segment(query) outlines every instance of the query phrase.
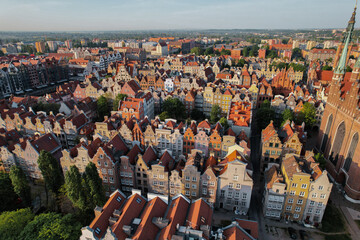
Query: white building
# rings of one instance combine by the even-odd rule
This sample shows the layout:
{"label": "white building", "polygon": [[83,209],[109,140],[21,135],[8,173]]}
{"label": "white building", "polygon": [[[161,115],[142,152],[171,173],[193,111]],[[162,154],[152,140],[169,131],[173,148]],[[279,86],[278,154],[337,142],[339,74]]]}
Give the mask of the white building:
{"label": "white building", "polygon": [[164,83],[164,87],[167,92],[173,92],[174,90],[174,82],[172,78],[167,78]]}

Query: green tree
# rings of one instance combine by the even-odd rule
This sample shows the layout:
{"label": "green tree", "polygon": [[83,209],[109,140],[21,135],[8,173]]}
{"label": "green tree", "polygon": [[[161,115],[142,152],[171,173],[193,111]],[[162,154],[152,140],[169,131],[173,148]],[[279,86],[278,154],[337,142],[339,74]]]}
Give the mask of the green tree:
{"label": "green tree", "polygon": [[84,175],[85,183],[85,187],[87,192],[88,190],[89,198],[89,199],[91,203],[90,208],[93,209],[96,205],[101,206],[105,203],[106,198],[104,189],[102,184],[102,180],[99,175],[96,167],[94,163],[91,162],[86,166],[85,171],[85,177]]}
{"label": "green tree", "polygon": [[226,49],[222,49],[220,53],[220,55],[231,55],[231,51]]}
{"label": "green tree", "polygon": [[225,130],[229,128],[229,124],[228,123],[227,118],[223,117],[219,120],[219,122],[222,126],[224,129]]}
{"label": "green tree", "polygon": [[204,51],[202,48],[198,47],[195,47],[191,49],[191,53],[197,55],[195,56],[203,55]]}
{"label": "green tree", "polygon": [[209,47],[208,49],[207,47],[204,53],[204,55],[210,55],[214,54],[214,50],[213,47]]}
{"label": "green tree", "polygon": [[216,56],[220,56],[221,54],[219,50],[215,50],[214,53]]}
{"label": "green tree", "polygon": [[169,114],[167,115],[171,118],[174,118],[180,121],[184,119],[186,114],[186,109],[183,103],[177,98],[169,98],[165,100],[163,104],[163,110]]}
{"label": "green tree", "polygon": [[303,60],[302,53],[301,49],[299,48],[294,48],[292,51],[292,59],[301,60]]}
{"label": "green tree", "polygon": [[57,159],[50,153],[46,151],[42,150],[41,149],[40,154],[40,155],[38,159],[38,166],[42,174],[45,184],[45,189],[47,196],[47,202],[48,200],[48,196],[47,192],[49,188],[56,196],[58,192],[63,183],[63,176]]}
{"label": "green tree", "polygon": [[314,125],[316,121],[316,110],[315,106],[307,102],[305,102],[303,108],[300,113],[297,114],[296,120],[297,124],[302,124],[300,123],[305,122],[305,125],[306,129],[311,129]]}
{"label": "green tree", "polygon": [[282,121],[281,125],[286,124],[284,123],[288,120],[293,121],[294,119],[294,115],[292,110],[290,109],[285,109],[282,113]]}
{"label": "green tree", "polygon": [[325,169],[326,165],[326,160],[323,154],[319,153],[318,153],[314,156],[315,162],[316,160],[317,164],[318,162],[321,169]]}
{"label": "green tree", "polygon": [[61,106],[60,104],[52,103],[47,103],[39,102],[32,107],[35,112],[39,111],[43,111],[47,113],[48,114],[50,114],[50,112],[54,112],[52,113],[55,114],[55,115],[59,113],[59,110]]}
{"label": "green tree", "polygon": [[218,104],[214,104],[212,107],[210,114],[210,122],[214,124],[215,123],[220,120],[222,111],[220,106]]}
{"label": "green tree", "polygon": [[163,112],[158,115],[161,121],[165,121],[165,119],[170,118],[170,117],[167,111],[165,111]]}
{"label": "green tree", "polygon": [[0,51],[0,56],[4,56],[5,55],[3,51],[1,49]]}
{"label": "green tree", "polygon": [[68,214],[63,217],[59,214],[55,213],[44,213],[37,216],[30,222],[26,226],[19,235],[19,239],[24,240],[31,240],[35,239],[42,240],[72,240],[79,239],[81,232],[81,224],[75,220],[72,214]]}
{"label": "green tree", "polygon": [[257,109],[255,117],[256,127],[257,125],[257,130],[260,131],[265,128],[269,125],[270,121],[275,119],[275,112],[271,107],[270,101],[266,100],[261,104],[260,108]]}
{"label": "green tree", "polygon": [[8,176],[10,175],[4,172],[0,172],[0,212],[6,211],[10,211],[15,210],[18,206],[17,202],[18,198],[18,196],[15,192],[12,185],[11,180]]}
{"label": "green tree", "polygon": [[83,211],[84,211],[89,207],[87,195],[84,188],[85,182],[78,168],[75,165],[70,167],[69,171],[65,173],[65,184],[66,194],[73,204],[76,207]]}
{"label": "green tree", "polygon": [[199,121],[199,120],[201,121],[205,119],[205,116],[203,112],[195,108],[191,111],[190,117],[191,115],[191,119]]}
{"label": "green tree", "polygon": [[110,113],[108,104],[108,100],[103,96],[102,96],[98,98],[97,103],[97,108],[98,120],[103,122],[104,116],[108,116]]}
{"label": "green tree", "polygon": [[9,176],[13,185],[15,193],[19,196],[20,196],[27,206],[31,206],[31,191],[26,176],[21,168],[17,166],[12,166],[10,170],[10,172]]}
{"label": "green tree", "polygon": [[16,211],[3,212],[0,216],[0,233],[1,239],[14,240],[18,239],[19,235],[21,232],[29,222],[33,220],[34,216],[30,208],[23,208],[25,209],[14,210]]}
{"label": "green tree", "polygon": [[126,94],[118,94],[115,98],[115,100],[113,102],[113,111],[117,111],[119,106],[119,102],[125,99],[127,96]]}
{"label": "green tree", "polygon": [[326,65],[322,67],[322,70],[330,70],[331,72],[332,68],[332,67],[328,65]]}
{"label": "green tree", "polygon": [[346,67],[346,72],[352,72],[352,68],[349,66]]}
{"label": "green tree", "polygon": [[282,39],[282,44],[288,44],[289,40],[290,39]]}

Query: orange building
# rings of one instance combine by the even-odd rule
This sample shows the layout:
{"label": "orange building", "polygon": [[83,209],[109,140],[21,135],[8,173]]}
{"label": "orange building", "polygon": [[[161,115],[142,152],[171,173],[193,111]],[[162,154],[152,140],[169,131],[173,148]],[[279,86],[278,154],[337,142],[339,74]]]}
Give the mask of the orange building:
{"label": "orange building", "polygon": [[194,133],[191,128],[187,128],[187,129],[184,134],[183,143],[183,151],[186,155],[191,153],[191,150],[195,148],[195,137]]}
{"label": "orange building", "polygon": [[219,158],[221,155],[221,147],[222,139],[218,131],[216,130],[215,129],[211,135],[210,134],[209,147],[209,153],[213,152],[215,157],[215,158]]}
{"label": "orange building", "polygon": [[144,110],[143,99],[133,98],[126,98],[126,100],[122,101],[120,101],[119,106],[119,111],[121,115],[124,120],[128,121],[134,117],[135,118],[138,120],[140,120],[144,119]]}
{"label": "orange building", "polygon": [[243,126],[247,127],[250,125],[251,115],[251,103],[249,102],[244,102],[232,102],[228,118],[229,120],[233,121],[234,125],[237,126]]}

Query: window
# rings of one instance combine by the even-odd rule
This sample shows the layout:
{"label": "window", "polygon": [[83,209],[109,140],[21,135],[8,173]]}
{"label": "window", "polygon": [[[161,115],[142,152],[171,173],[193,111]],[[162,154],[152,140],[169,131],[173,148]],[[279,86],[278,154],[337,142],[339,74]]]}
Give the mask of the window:
{"label": "window", "polygon": [[95,233],[100,234],[101,230],[97,227],[95,230]]}
{"label": "window", "polygon": [[301,207],[296,207],[295,210],[296,212],[300,212],[301,211]]}
{"label": "window", "polygon": [[190,181],[190,177],[189,176],[185,176],[185,180],[188,181]]}
{"label": "window", "polygon": [[210,182],[210,186],[215,186],[215,182],[211,181],[213,182]]}
{"label": "window", "polygon": [[237,181],[238,180],[238,176],[236,175],[234,175],[233,178],[233,180]]}
{"label": "window", "polygon": [[273,147],[273,143],[269,143],[269,147]]}
{"label": "window", "polygon": [[188,191],[185,191],[185,195],[190,196],[190,191],[186,190]]}
{"label": "window", "polygon": [[317,198],[317,193],[313,193],[312,196],[312,198]]}
{"label": "window", "polygon": [[320,214],[321,212],[320,208],[319,210],[318,208],[315,213],[316,214]]}
{"label": "window", "polygon": [[101,169],[102,174],[106,174],[107,173],[106,169],[102,168],[104,169]]}
{"label": "window", "polygon": [[99,157],[102,159],[103,157],[103,155],[101,153]]}
{"label": "window", "polygon": [[299,218],[299,214],[294,214],[294,218]]}
{"label": "window", "polygon": [[300,194],[298,194],[302,197],[305,196],[305,192],[300,192]]}
{"label": "window", "polygon": [[214,190],[209,190],[209,193],[211,196],[214,195]]}
{"label": "window", "polygon": [[108,164],[105,160],[104,164],[107,168]]}
{"label": "window", "polygon": [[231,198],[232,196],[232,192],[230,190],[227,195],[228,198]]}
{"label": "window", "polygon": [[247,193],[243,193],[242,195],[242,199],[247,199]]}
{"label": "window", "polygon": [[203,186],[207,186],[208,184],[208,182],[207,181],[203,181]]}
{"label": "window", "polygon": [[108,172],[109,175],[113,175],[113,170],[111,169],[109,169]]}
{"label": "window", "polygon": [[101,162],[100,161],[97,162],[99,167],[100,165],[101,167]]}
{"label": "window", "polygon": [[310,206],[314,206],[315,204],[314,200],[313,202],[312,200],[310,203]]}
{"label": "window", "polygon": [[294,196],[296,192],[294,191],[290,191],[290,195],[293,196]]}
{"label": "window", "polygon": [[203,191],[203,195],[206,195],[207,193],[207,189],[205,188],[204,187],[202,193]]}
{"label": "window", "polygon": [[228,188],[232,189],[233,187],[233,183],[229,183],[228,186]]}
{"label": "window", "polygon": [[239,189],[241,188],[241,184],[236,184],[236,188]]}
{"label": "window", "polygon": [[293,203],[294,199],[293,198],[289,198],[288,201],[288,203]]}
{"label": "window", "polygon": [[286,210],[289,211],[292,209],[292,206],[290,205],[286,207]]}
{"label": "window", "polygon": [[292,183],[292,187],[295,187],[296,189],[297,185],[296,183]]}
{"label": "window", "polygon": [[306,189],[307,188],[307,184],[302,184],[301,188]]}
{"label": "window", "polygon": [[318,204],[318,207],[322,207],[323,205],[322,201],[321,203],[320,201]]}
{"label": "window", "polygon": [[297,204],[302,204],[303,202],[302,198],[301,200],[300,198],[297,202]]}
{"label": "window", "polygon": [[279,144],[277,143],[275,143],[275,147],[278,148],[279,146]]}
{"label": "window", "polygon": [[320,197],[320,199],[325,199],[326,195],[327,194],[321,194]]}
{"label": "window", "polygon": [[225,190],[221,190],[220,195],[220,197],[224,198],[225,194]]}
{"label": "window", "polygon": [[196,192],[192,192],[192,196],[196,196]]}
{"label": "window", "polygon": [[186,183],[185,186],[185,188],[190,188],[190,184],[188,183]]}
{"label": "window", "polygon": [[109,181],[110,183],[114,183],[114,178],[113,177],[109,177]]}
{"label": "window", "polygon": [[308,211],[308,213],[312,213],[313,209],[311,208],[309,208]]}
{"label": "window", "polygon": [[240,192],[236,191],[235,194],[235,198],[239,198],[240,196]]}
{"label": "window", "polygon": [[318,188],[319,190],[323,190],[323,186],[319,186]]}
{"label": "window", "polygon": [[196,184],[192,184],[192,189],[196,189],[197,188]]}

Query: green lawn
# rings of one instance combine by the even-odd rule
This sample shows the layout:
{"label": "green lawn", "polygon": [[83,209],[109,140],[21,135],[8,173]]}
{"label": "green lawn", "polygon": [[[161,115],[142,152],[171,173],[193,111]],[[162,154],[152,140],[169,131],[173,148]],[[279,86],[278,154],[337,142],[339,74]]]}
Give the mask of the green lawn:
{"label": "green lawn", "polygon": [[338,234],[336,235],[327,235],[325,236],[325,240],[352,240],[350,236],[346,234]]}
{"label": "green lawn", "polygon": [[327,206],[323,217],[321,230],[324,232],[333,232],[331,233],[338,232],[342,232],[346,231],[345,222],[342,214],[338,208],[331,204],[328,204]]}

